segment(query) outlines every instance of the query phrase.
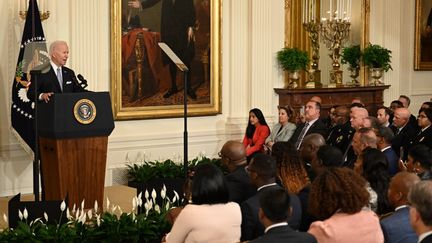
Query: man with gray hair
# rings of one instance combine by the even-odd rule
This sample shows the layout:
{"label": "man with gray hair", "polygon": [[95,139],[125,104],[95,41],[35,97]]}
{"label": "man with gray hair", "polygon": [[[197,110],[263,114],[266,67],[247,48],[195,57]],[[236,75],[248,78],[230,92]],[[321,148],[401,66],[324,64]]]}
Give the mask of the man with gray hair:
{"label": "man with gray hair", "polygon": [[407,160],[407,154],[410,144],[411,139],[417,135],[416,128],[412,126],[409,122],[410,115],[411,115],[410,111],[406,108],[397,108],[394,112],[394,116],[393,120],[392,129],[395,135],[395,136],[392,142],[392,147],[399,157],[401,156],[400,151],[403,151],[403,160]]}
{"label": "man with gray hair", "polygon": [[418,242],[421,243],[432,243],[432,207],[431,209],[432,201],[432,181],[426,180],[427,181],[422,181],[413,186],[411,190],[408,195],[408,201],[411,206],[410,209],[410,222],[414,230],[419,237]]}
{"label": "man with gray hair", "polygon": [[47,73],[42,73],[38,76],[36,89],[37,93],[36,97],[34,95],[35,91],[34,92],[35,86],[32,82],[28,91],[28,96],[30,100],[36,100],[36,98],[40,101],[48,102],[54,93],[64,93],[81,92],[86,91],[79,84],[76,78],[74,71],[64,66],[68,60],[69,54],[69,49],[67,44],[65,41],[57,40],[51,44],[49,50],[50,60],[50,66]]}

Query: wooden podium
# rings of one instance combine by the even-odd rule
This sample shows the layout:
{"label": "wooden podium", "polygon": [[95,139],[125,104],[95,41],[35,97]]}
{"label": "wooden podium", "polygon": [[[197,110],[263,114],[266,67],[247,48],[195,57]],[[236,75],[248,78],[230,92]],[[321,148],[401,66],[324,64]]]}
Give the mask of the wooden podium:
{"label": "wooden podium", "polygon": [[85,208],[93,207],[95,199],[102,208],[104,189],[108,137],[114,128],[114,124],[109,92],[85,92],[83,93],[75,93],[55,94],[53,99],[47,103],[39,103],[38,108],[38,123],[39,143],[42,175],[44,182],[43,188],[46,200],[62,200],[68,197],[70,205],[80,206],[83,199],[85,200]]}

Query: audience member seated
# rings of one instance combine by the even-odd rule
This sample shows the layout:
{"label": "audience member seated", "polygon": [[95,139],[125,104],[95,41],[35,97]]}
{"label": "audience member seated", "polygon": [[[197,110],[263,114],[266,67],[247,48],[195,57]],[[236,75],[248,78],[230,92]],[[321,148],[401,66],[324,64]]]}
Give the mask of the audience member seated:
{"label": "audience member seated", "polygon": [[432,215],[431,211],[432,199],[432,181],[422,181],[414,185],[410,191],[408,195],[408,201],[410,205],[410,222],[414,230],[419,237],[418,243],[432,243]]}
{"label": "audience member seated", "polygon": [[272,154],[276,161],[276,172],[277,178],[281,183],[281,184],[288,192],[293,194],[297,194],[305,187],[310,184],[310,180],[301,160],[298,152],[292,144],[288,142],[278,142],[274,144],[275,149]]}
{"label": "audience member seated", "polygon": [[416,174],[423,180],[431,180],[432,178],[431,167],[432,169],[432,153],[430,148],[424,145],[416,145],[409,150],[406,168],[408,172],[412,172]]}
{"label": "audience member seated", "polygon": [[403,160],[406,160],[406,156],[409,149],[411,139],[416,136],[417,132],[415,127],[414,127],[409,123],[410,111],[406,108],[397,108],[394,112],[394,117],[392,127],[395,137],[392,142],[392,147],[400,158],[400,152],[402,148],[403,154]]}
{"label": "audience member seated", "polygon": [[288,141],[291,137],[296,129],[296,125],[294,123],[294,111],[292,107],[288,105],[286,106],[280,106],[278,107],[279,113],[279,118],[278,123],[276,123],[271,131],[270,135],[267,138],[265,142],[265,149],[271,151],[273,144],[280,141]]}
{"label": "audience member seated", "polygon": [[303,142],[299,150],[300,156],[301,159],[311,181],[315,178],[315,176],[311,168],[311,162],[316,158],[318,149],[322,146],[325,145],[325,141],[324,137],[320,134],[317,133],[313,133],[306,136],[305,137]]}
{"label": "audience member seated", "polygon": [[258,216],[260,221],[265,228],[265,234],[257,239],[250,241],[252,243],[277,243],[281,242],[300,243],[317,243],[316,239],[311,235],[307,233],[299,232],[294,231],[288,224],[287,221],[291,213],[290,200],[290,196],[281,188],[273,188],[263,192],[259,198],[260,206]]}
{"label": "audience member seated", "polygon": [[229,174],[225,176],[229,192],[230,200],[239,203],[239,204],[252,196],[256,193],[256,188],[251,182],[245,168],[247,164],[246,152],[244,147],[242,143],[237,141],[227,141],[223,146],[219,154],[222,164],[229,170]]}
{"label": "audience member seated", "polygon": [[[403,106],[403,107],[408,109],[410,104],[410,98],[408,96],[404,95],[400,95],[398,100],[402,102]],[[415,127],[417,126],[417,120],[415,116],[411,114],[409,120],[410,124]]]}
{"label": "audience member seated", "polygon": [[388,127],[391,125],[391,121],[393,116],[392,111],[388,108],[383,106],[383,107],[378,108],[377,113],[378,124],[381,126]]}
{"label": "audience member seated", "polygon": [[403,108],[404,107],[402,102],[398,100],[393,100],[390,104],[389,109],[390,107],[390,110],[394,113],[396,109],[401,108]]}
{"label": "audience member seated", "polygon": [[350,119],[351,127],[355,129],[356,131],[361,128],[364,127],[364,120],[369,116],[368,112],[365,108],[353,107],[349,110],[351,110],[350,115]]}
{"label": "audience member seated", "polygon": [[361,98],[362,97],[354,97],[351,102],[351,104],[361,104],[361,107],[365,107],[365,105]]}
{"label": "audience member seated", "polygon": [[312,223],[308,232],[315,236],[318,243],[382,243],[384,239],[378,218],[374,212],[365,207],[368,205],[369,194],[365,187],[366,181],[351,169],[347,168],[328,168],[312,182],[309,203],[309,209],[310,213],[322,221],[316,221]]}
{"label": "audience member seated", "polygon": [[369,147],[373,148],[377,148],[377,136],[373,129],[371,128],[363,127],[356,131],[353,137],[352,142],[352,149],[354,154],[355,155],[351,158],[355,160],[349,160],[345,161],[345,166],[347,166],[351,168],[354,166],[354,163],[365,148]]}
{"label": "audience member seated", "polygon": [[430,101],[426,101],[428,102],[423,102],[420,109],[428,108],[432,108],[432,102]]}
{"label": "audience member seated", "polygon": [[243,143],[246,149],[246,154],[248,158],[248,162],[256,153],[264,152],[264,146],[266,138],[269,136],[270,132],[269,128],[262,112],[258,108],[254,108],[249,111],[249,119],[244,138]]}
{"label": "audience member seated", "polygon": [[321,107],[320,103],[314,101],[310,101],[306,103],[305,114],[305,123],[298,126],[289,141],[294,144],[297,149],[299,149],[303,140],[306,135],[313,133],[318,133],[326,137],[327,133],[327,128],[325,124],[319,119]]}
{"label": "audience member seated", "polygon": [[400,172],[391,179],[388,191],[388,199],[391,205],[395,208],[395,211],[381,220],[381,225],[386,243],[417,243],[418,238],[410,224],[409,218],[408,193],[413,186],[421,180],[418,177],[412,173],[404,172]]}
{"label": "audience member seated", "polygon": [[391,176],[395,175],[399,170],[398,166],[399,158],[396,153],[391,146],[391,141],[393,140],[394,136],[393,132],[392,131],[389,127],[380,127],[377,131],[377,136],[378,140],[377,143],[377,148],[381,150],[384,154],[386,157],[389,164],[388,171],[390,175]]}
{"label": "audience member seated", "polygon": [[377,118],[372,116],[369,116],[365,118],[363,122],[363,126],[366,127],[370,127],[374,129],[378,129],[380,126]]}
{"label": "audience member seated", "polygon": [[340,150],[332,146],[328,145],[324,145],[318,148],[316,159],[313,159],[311,164],[312,170],[313,170],[315,175],[318,176],[323,173],[323,171],[327,169],[327,168],[338,167],[342,167],[343,165],[343,156]]}
{"label": "audience member seated", "polygon": [[370,201],[370,208],[374,211],[379,215],[386,214],[392,210],[388,201],[387,196],[387,191],[390,180],[390,176],[388,173],[388,164],[387,160],[385,156],[379,149],[369,147],[364,149],[358,158],[354,166],[355,171],[364,177],[368,183],[366,187],[371,194]]}
{"label": "audience member seated", "polygon": [[229,194],[223,174],[217,167],[212,164],[203,164],[196,167],[192,185],[192,203],[185,206],[176,219],[172,228],[163,241],[168,242],[239,242],[241,231],[241,213],[239,205],[233,202],[229,202]]}
{"label": "audience member seated", "polygon": [[421,144],[423,144],[431,148],[432,148],[432,126],[431,128],[432,120],[432,108],[427,108],[425,109],[421,109],[418,116],[418,126],[420,130],[418,134],[415,137],[410,143],[410,146]]}
{"label": "audience member seated", "polygon": [[333,146],[337,148],[342,152],[346,151],[348,147],[352,140],[352,137],[355,131],[355,129],[351,127],[350,118],[350,110],[345,106],[340,106],[335,109],[335,116],[334,120],[336,125],[332,128],[326,140],[327,144]]}
{"label": "audience member seated", "polygon": [[[276,162],[274,158],[269,155],[263,154],[259,154],[254,157],[246,168],[253,184],[258,188],[256,194],[241,204],[242,217],[241,230],[241,237],[242,241],[254,239],[264,234],[264,228],[260,223],[258,218],[259,204],[259,197],[266,190],[274,188],[283,188],[276,184]],[[288,223],[293,229],[297,230],[299,226],[301,218],[301,206],[297,196],[290,194],[290,198],[293,211],[289,220]]]}

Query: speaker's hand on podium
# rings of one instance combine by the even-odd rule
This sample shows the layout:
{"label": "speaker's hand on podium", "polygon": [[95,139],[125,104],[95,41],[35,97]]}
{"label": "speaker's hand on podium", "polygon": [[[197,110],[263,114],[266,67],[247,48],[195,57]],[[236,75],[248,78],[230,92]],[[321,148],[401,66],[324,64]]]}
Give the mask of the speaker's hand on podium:
{"label": "speaker's hand on podium", "polygon": [[42,100],[46,102],[47,104],[48,102],[49,101],[51,96],[55,93],[51,92],[48,92],[50,93],[41,93],[40,98],[40,100]]}

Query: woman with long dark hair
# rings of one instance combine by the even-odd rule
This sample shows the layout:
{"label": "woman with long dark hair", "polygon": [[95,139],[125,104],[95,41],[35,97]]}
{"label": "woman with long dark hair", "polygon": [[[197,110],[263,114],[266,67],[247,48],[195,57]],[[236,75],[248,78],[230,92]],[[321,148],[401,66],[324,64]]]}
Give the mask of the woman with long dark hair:
{"label": "woman with long dark hair", "polygon": [[372,195],[376,193],[377,198],[375,202],[371,201],[370,207],[379,215],[383,215],[393,211],[388,201],[387,192],[390,181],[390,176],[388,172],[388,162],[386,157],[384,153],[377,149],[368,147],[364,149],[356,162],[355,167],[358,172],[368,181],[367,189],[372,189],[374,191],[370,194]]}
{"label": "woman with long dark hair", "polygon": [[229,202],[229,194],[227,185],[222,171],[211,163],[198,165],[196,168],[191,187],[191,202],[185,206],[176,219],[170,232],[164,239],[167,243],[172,242],[239,242],[241,233],[241,211],[239,205],[233,202]]}
{"label": "woman with long dark hair", "polygon": [[248,158],[248,161],[253,157],[255,153],[264,152],[264,146],[266,138],[269,136],[270,132],[269,126],[268,126],[263,114],[262,111],[257,108],[249,110],[249,119],[248,124],[246,129],[246,133],[243,140],[243,143],[246,149],[246,154]]}

